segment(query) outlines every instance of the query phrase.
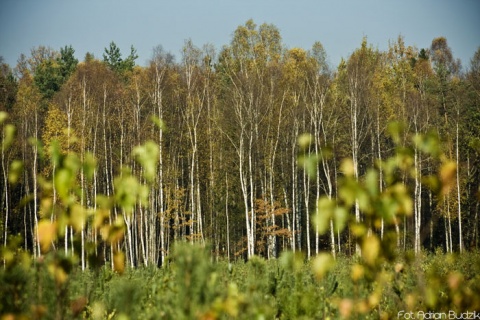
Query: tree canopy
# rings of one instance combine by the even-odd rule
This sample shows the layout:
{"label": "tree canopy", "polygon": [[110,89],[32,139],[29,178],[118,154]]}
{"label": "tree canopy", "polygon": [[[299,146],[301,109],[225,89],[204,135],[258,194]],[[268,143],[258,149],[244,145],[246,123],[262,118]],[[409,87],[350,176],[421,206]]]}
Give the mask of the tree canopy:
{"label": "tree canopy", "polygon": [[[258,25],[251,19],[233,31],[230,42],[217,53],[211,45],[199,46],[187,39],[178,62],[160,46],[156,47],[147,66],[136,66],[137,53],[133,45],[125,58],[114,41],[109,44],[100,60],[90,53],[79,64],[72,46],[65,46],[58,51],[42,46],[32,49],[29,56],[22,55],[15,69],[0,61],[0,111],[7,111],[18,132],[10,149],[2,149],[1,241],[5,244],[9,235],[21,233],[25,240],[25,248],[38,256],[43,252],[35,231],[46,209],[49,213],[48,219],[62,223],[62,234],[52,242],[67,253],[80,250],[84,253],[82,264],[86,268],[91,248],[78,246],[74,234],[93,241],[103,235],[102,263],[113,263],[120,248],[125,248],[125,259],[130,266],[164,264],[172,241],[181,239],[194,243],[211,243],[217,257],[247,258],[257,255],[272,258],[287,250],[304,251],[308,258],[326,249],[335,254],[361,254],[362,246],[353,240],[357,236],[355,224],[369,221],[368,231],[380,239],[386,235],[394,237],[397,249],[461,251],[480,247],[478,213],[480,106],[480,49],[475,54],[464,71],[444,38],[435,38],[428,50],[409,46],[401,36],[384,51],[375,48],[363,37],[356,49],[337,66],[329,65],[326,51],[321,42],[315,42],[311,48],[286,48],[277,27],[271,24]],[[398,217],[385,216],[378,220],[372,219],[368,203],[384,207],[383,192],[411,197],[411,207],[396,210]],[[71,197],[89,212],[95,211],[79,234],[69,223],[73,210],[79,210],[55,185],[63,179],[78,186]],[[21,159],[24,170],[14,186],[8,183],[12,159]],[[346,205],[324,220],[319,217],[332,203]],[[356,217],[350,226],[344,218],[335,220],[336,214]],[[57,216],[60,207],[66,210],[68,219]],[[437,136],[442,143],[437,152],[433,143]],[[380,198],[372,200],[366,194],[371,191]],[[441,182],[432,178],[440,170]],[[412,170],[399,175],[406,165]],[[406,158],[394,157],[397,151]],[[79,165],[86,161],[95,166]],[[129,210],[120,209],[126,202]]]}

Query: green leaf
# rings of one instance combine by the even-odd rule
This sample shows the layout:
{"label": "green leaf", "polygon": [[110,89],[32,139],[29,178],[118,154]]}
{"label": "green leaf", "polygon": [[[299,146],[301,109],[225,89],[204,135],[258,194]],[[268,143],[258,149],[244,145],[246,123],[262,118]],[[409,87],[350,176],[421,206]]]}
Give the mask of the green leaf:
{"label": "green leaf", "polygon": [[335,266],[335,261],[331,254],[327,253],[319,253],[314,259],[312,263],[312,270],[316,278],[319,280],[323,279],[324,277],[331,268]]}
{"label": "green leaf", "polygon": [[345,227],[347,223],[349,215],[349,213],[348,209],[342,206],[339,206],[335,208],[333,217],[335,232],[342,232]]}
{"label": "green leaf", "polygon": [[308,149],[313,142],[313,137],[311,134],[305,133],[298,137],[298,144],[300,148],[300,149],[304,151]]}
{"label": "green leaf", "polygon": [[155,142],[151,141],[147,141],[144,145],[135,147],[133,151],[133,154],[137,162],[142,165],[143,169],[144,169],[143,174],[145,178],[148,182],[153,182],[156,176],[157,163],[159,158],[159,147]]}
{"label": "green leaf", "polygon": [[355,202],[357,195],[359,187],[357,183],[353,178],[354,177],[349,177],[345,179],[344,178],[342,187],[339,190],[339,198],[343,200],[344,201],[346,206],[348,207],[352,206]]}
{"label": "green leaf", "polygon": [[283,266],[287,271],[292,272],[297,272],[301,270],[304,264],[304,256],[302,252],[298,251],[294,252],[290,251],[284,251],[280,256],[279,261],[281,266]]}
{"label": "green leaf", "polygon": [[438,136],[437,135],[434,131],[432,131],[425,135],[422,135],[418,134],[413,136],[413,141],[416,147],[424,153],[428,154],[434,157],[438,157],[439,156],[441,152],[441,148]]}
{"label": "green leaf", "polygon": [[329,227],[330,220],[333,216],[336,205],[335,201],[326,197],[322,197],[318,200],[317,207],[317,211],[312,218],[313,221],[319,233],[322,234],[326,233]]}
{"label": "green leaf", "polygon": [[400,122],[390,122],[388,125],[388,129],[387,129],[395,144],[399,144],[401,141],[401,136],[405,128],[405,126]]}
{"label": "green leaf", "polygon": [[136,178],[130,175],[116,178],[114,182],[116,192],[115,195],[115,199],[117,204],[124,209],[127,214],[131,214],[136,203],[139,184]]}
{"label": "green leaf", "polygon": [[358,186],[356,194],[356,198],[357,198],[360,210],[368,214],[373,214],[373,209],[372,205],[371,200],[368,193],[363,189],[359,187]]}
{"label": "green leaf", "polygon": [[413,201],[410,196],[406,187],[403,183],[397,183],[391,187],[393,194],[395,200],[398,205],[398,209],[396,213],[397,214],[401,214],[409,216],[413,213]]}
{"label": "green leaf", "polygon": [[3,111],[0,111],[0,124],[2,124],[8,117],[8,113]]}
{"label": "green leaf", "polygon": [[305,155],[299,156],[297,161],[298,165],[302,166],[303,168],[307,173],[312,178],[316,176],[318,160],[318,158],[316,155],[309,154]]}
{"label": "green leaf", "polygon": [[10,169],[8,177],[9,183],[14,184],[16,184],[19,180],[20,178],[23,173],[24,167],[23,162],[19,160],[14,160],[10,165]]}
{"label": "green leaf", "polygon": [[165,122],[161,119],[153,115],[150,118],[151,120],[160,130],[165,131],[167,130],[167,127]]}
{"label": "green leaf", "polygon": [[371,169],[369,169],[366,174],[365,177],[365,185],[366,189],[368,192],[372,197],[376,197],[378,195],[379,191],[379,176],[378,171]]}
{"label": "green leaf", "polygon": [[64,201],[68,201],[69,197],[69,191],[71,187],[74,180],[74,177],[71,171],[63,168],[56,170],[54,179],[55,183],[55,188],[58,193],[59,197]]}
{"label": "green leaf", "polygon": [[60,146],[58,140],[53,140],[51,144],[49,149],[52,163],[54,167],[56,167],[60,166],[62,155],[60,150]]}
{"label": "green leaf", "polygon": [[81,231],[84,226],[85,222],[86,222],[87,212],[84,207],[78,204],[75,204],[71,206],[70,211],[70,218],[69,223],[77,232]]}
{"label": "green leaf", "polygon": [[86,179],[90,181],[94,179],[93,178],[96,168],[97,164],[97,162],[94,156],[90,153],[86,153],[85,156],[83,163],[83,168]]}
{"label": "green leaf", "polygon": [[36,149],[40,159],[42,160],[45,159],[45,152],[44,147],[41,140],[40,139],[36,139],[32,137],[28,139],[29,144]]}
{"label": "green leaf", "polygon": [[8,125],[5,125],[4,130],[2,142],[2,149],[5,150],[9,148],[10,147],[14,140],[16,130],[14,125],[10,124],[6,124]]}
{"label": "green leaf", "polygon": [[70,154],[67,154],[63,160],[63,161],[62,165],[74,174],[78,172],[81,166],[81,164],[80,160],[77,155],[73,153],[68,153]]}

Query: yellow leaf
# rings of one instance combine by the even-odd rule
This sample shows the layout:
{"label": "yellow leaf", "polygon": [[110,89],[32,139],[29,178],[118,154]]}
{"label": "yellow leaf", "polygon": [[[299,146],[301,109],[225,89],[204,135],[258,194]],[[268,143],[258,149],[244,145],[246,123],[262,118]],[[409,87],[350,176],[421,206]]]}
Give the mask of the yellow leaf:
{"label": "yellow leaf", "polygon": [[99,228],[103,226],[104,224],[108,223],[110,215],[110,211],[107,209],[97,209],[94,214],[94,227],[98,229]]}
{"label": "yellow leaf", "polygon": [[6,247],[5,246],[2,252],[1,251],[2,257],[2,258],[7,265],[10,265],[10,263],[14,262],[15,256],[15,255],[14,251],[10,250]]}
{"label": "yellow leaf", "polygon": [[11,164],[10,167],[10,171],[8,177],[9,182],[12,184],[16,184],[19,180],[22,174],[24,169],[23,162],[18,160],[14,160]]}
{"label": "yellow leaf", "polygon": [[360,313],[364,314],[370,311],[370,310],[369,306],[366,300],[361,300],[357,302],[355,306],[356,311],[358,311]]}
{"label": "yellow leaf", "polygon": [[301,149],[304,150],[308,149],[308,147],[312,144],[313,140],[313,138],[311,134],[305,133],[298,137],[298,144]]}
{"label": "yellow leaf", "polygon": [[359,264],[356,264],[352,266],[351,271],[351,277],[353,281],[357,281],[363,278],[365,271],[364,267]]}
{"label": "yellow leaf", "polygon": [[440,175],[442,187],[441,188],[441,194],[444,195],[448,194],[453,187],[455,186],[456,180],[456,165],[453,161],[449,161],[445,163],[444,163],[440,169]]}
{"label": "yellow leaf", "polygon": [[367,230],[367,229],[364,224],[356,223],[352,223],[350,227],[352,234],[356,236],[357,237],[361,237],[366,234]]}
{"label": "yellow leaf", "polygon": [[48,270],[50,273],[54,278],[57,284],[62,284],[67,280],[68,276],[68,275],[62,266],[57,262],[53,262],[48,265]]}
{"label": "yellow leaf", "polygon": [[381,297],[379,293],[378,292],[374,292],[369,296],[368,297],[368,303],[370,308],[374,308],[378,306],[381,300]]}
{"label": "yellow leaf", "polygon": [[87,213],[85,209],[81,205],[77,204],[73,204],[70,210],[70,224],[77,232],[82,230],[83,227],[85,222]]}
{"label": "yellow leaf", "polygon": [[115,252],[113,258],[114,266],[114,270],[118,272],[119,274],[123,274],[125,269],[125,256],[123,252],[119,251],[117,252]]}
{"label": "yellow leaf", "polygon": [[348,158],[347,158],[343,160],[340,166],[340,171],[344,173],[345,176],[353,176],[354,174],[354,164],[352,159]]}
{"label": "yellow leaf", "polygon": [[40,216],[43,217],[47,217],[51,214],[53,205],[53,199],[49,197],[45,197],[47,198],[42,198],[40,202]]}
{"label": "yellow leaf", "polygon": [[372,235],[365,238],[362,244],[362,255],[365,262],[371,265],[374,265],[377,258],[378,258],[380,251],[380,241],[376,235]]}
{"label": "yellow leaf", "polygon": [[54,275],[55,279],[58,284],[63,284],[68,278],[68,276],[64,269],[60,267],[56,267],[55,270]]}
{"label": "yellow leaf", "polygon": [[40,243],[42,252],[44,252],[48,251],[50,247],[52,242],[56,239],[57,233],[57,226],[56,222],[53,222],[53,223],[49,220],[43,220],[39,222],[37,230],[38,239]]}
{"label": "yellow leaf", "polygon": [[108,241],[109,241],[113,244],[117,243],[123,239],[125,230],[125,224],[123,218],[118,217],[115,221],[110,227],[109,225],[108,237]]}

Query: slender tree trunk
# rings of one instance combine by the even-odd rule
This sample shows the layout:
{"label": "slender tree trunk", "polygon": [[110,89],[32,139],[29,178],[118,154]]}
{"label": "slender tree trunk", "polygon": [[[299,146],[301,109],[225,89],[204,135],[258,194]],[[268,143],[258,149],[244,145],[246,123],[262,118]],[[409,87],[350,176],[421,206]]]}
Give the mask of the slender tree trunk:
{"label": "slender tree trunk", "polygon": [[460,177],[460,169],[459,146],[459,120],[458,122],[459,114],[459,109],[457,106],[457,112],[456,135],[456,180],[457,194],[458,216],[459,238],[459,249],[460,253],[462,253],[464,248],[463,247],[463,236],[462,223],[461,200]]}
{"label": "slender tree trunk", "polygon": [[[288,237],[287,246],[290,245],[290,249],[293,251],[295,239],[294,238],[294,234],[292,226],[292,224],[290,221],[290,216],[287,214],[286,213],[285,218],[287,221],[287,228],[289,236]],[[287,191],[285,187],[283,187],[283,201],[285,204],[285,208],[289,209],[288,202],[288,198]],[[283,249],[286,249],[284,245]]]}
{"label": "slender tree trunk", "polygon": [[[377,104],[376,117],[377,115],[376,124],[376,130],[377,150],[377,154],[378,160],[381,164],[382,161],[382,154],[380,128],[380,104]],[[379,193],[382,194],[383,190],[383,168],[380,164],[379,169]],[[382,216],[381,223],[381,238],[383,241],[384,231],[384,219]],[[398,238],[398,233],[397,236]]]}
{"label": "slender tree trunk", "polygon": [[[0,210],[1,210],[5,209],[5,213],[4,230],[4,247],[8,246],[7,245],[8,228],[9,208],[9,199],[8,176],[8,165],[5,161],[5,150],[6,152],[3,142],[2,144],[2,170],[4,183],[4,193],[2,197],[4,201],[4,205]],[[5,139],[5,132],[6,131],[2,130],[2,143]],[[6,262],[4,258],[4,267]]]}
{"label": "slender tree trunk", "polygon": [[255,187],[253,182],[254,180],[253,156],[253,132],[251,132],[249,137],[248,160],[248,166],[249,186],[250,190],[249,194],[250,202],[249,204],[250,208],[250,235],[248,239],[248,244],[250,248],[251,256],[255,255],[255,233],[256,225],[255,227],[256,217],[254,208],[255,196]]}
{"label": "slender tree trunk", "polygon": [[304,195],[304,199],[306,224],[306,233],[307,259],[310,259],[311,255],[310,224],[309,204],[310,192],[310,178],[304,169],[303,174],[303,183]]}
{"label": "slender tree trunk", "polygon": [[415,177],[414,202],[415,232],[414,249],[415,253],[419,253],[421,249],[420,237],[421,227],[421,184],[420,180],[421,172],[421,159],[419,159],[420,155],[416,147],[414,153]]}
{"label": "slender tree trunk", "polygon": [[[359,148],[358,127],[357,122],[358,124],[357,98],[353,95],[351,103],[351,121],[352,139],[351,144],[352,142],[352,158],[354,176],[357,182],[359,178],[358,165],[358,154]],[[354,209],[356,222],[360,222],[360,212],[358,199],[355,199]],[[356,254],[361,256],[361,250],[360,246],[356,243]],[[355,85],[356,88],[356,82]]]}
{"label": "slender tree trunk", "polygon": [[447,199],[447,204],[448,222],[448,227],[449,245],[449,252],[452,253],[453,251],[453,243],[452,230],[452,226],[450,204],[450,196],[448,196]]}
{"label": "slender tree trunk", "polygon": [[228,180],[228,175],[226,171],[225,176],[226,188],[225,203],[226,223],[226,232],[227,252],[227,256],[229,263],[230,261],[230,233],[229,218],[228,201],[229,197],[228,193],[229,189]]}
{"label": "slender tree trunk", "polygon": [[[431,218],[430,221],[430,249],[433,250],[433,218]],[[433,191],[429,190],[429,208],[430,212],[433,212],[433,205],[432,192]]]}
{"label": "slender tree trunk", "polygon": [[[87,104],[86,93],[86,81],[84,76],[82,83],[82,95],[83,117],[81,133],[81,160],[83,164],[85,161],[85,153],[86,137],[85,137],[86,119],[87,113],[86,108]],[[86,267],[85,258],[85,223],[82,223],[81,232],[81,263],[82,271],[84,271]],[[87,191],[84,174],[84,169],[82,165],[80,176],[81,184],[81,203],[82,207],[85,207],[85,199]]]}
{"label": "slender tree trunk", "polygon": [[33,145],[33,157],[32,176],[33,178],[34,208],[33,212],[35,224],[35,232],[34,243],[36,248],[34,256],[36,258],[40,257],[41,253],[40,248],[40,243],[38,235],[38,194],[37,189],[38,191],[37,182],[37,165],[38,149],[37,145],[38,139],[38,113],[35,107],[34,117],[35,121],[34,128],[34,134],[35,142]]}
{"label": "slender tree trunk", "polygon": [[291,243],[293,253],[296,251],[297,247],[298,236],[300,235],[300,230],[297,229],[298,223],[298,217],[297,210],[298,212],[297,199],[298,195],[297,182],[297,178],[296,155],[296,143],[297,143],[295,139],[298,135],[298,122],[294,119],[294,133],[292,142],[291,147],[292,148],[291,155],[291,160],[292,194],[292,222],[291,226],[292,232],[291,231],[292,236]]}

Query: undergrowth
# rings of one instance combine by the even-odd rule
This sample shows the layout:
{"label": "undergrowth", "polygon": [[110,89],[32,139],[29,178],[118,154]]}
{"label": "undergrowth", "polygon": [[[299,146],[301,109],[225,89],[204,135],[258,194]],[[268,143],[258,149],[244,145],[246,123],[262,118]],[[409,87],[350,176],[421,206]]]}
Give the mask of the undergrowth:
{"label": "undergrowth", "polygon": [[380,279],[387,279],[382,285],[381,299],[372,308],[358,302],[370,299],[380,284],[376,281],[368,281],[366,274],[361,275],[355,274],[356,258],[341,256],[337,258],[333,267],[321,278],[316,275],[313,261],[306,261],[300,253],[285,252],[279,259],[267,260],[257,257],[245,262],[213,262],[207,248],[178,243],[168,265],[162,268],[150,267],[126,269],[123,276],[107,267],[94,270],[72,270],[69,279],[60,287],[47,268],[48,264],[42,262],[28,268],[19,263],[0,272],[0,312],[4,319],[18,318],[33,319],[261,319],[333,319],[347,317],[365,319],[394,318],[400,310],[412,311],[431,310],[432,302],[437,307],[436,312],[456,312],[480,310],[480,252],[467,252],[460,255],[438,253],[425,253],[415,256],[406,254],[393,263],[385,263],[382,267]]}

